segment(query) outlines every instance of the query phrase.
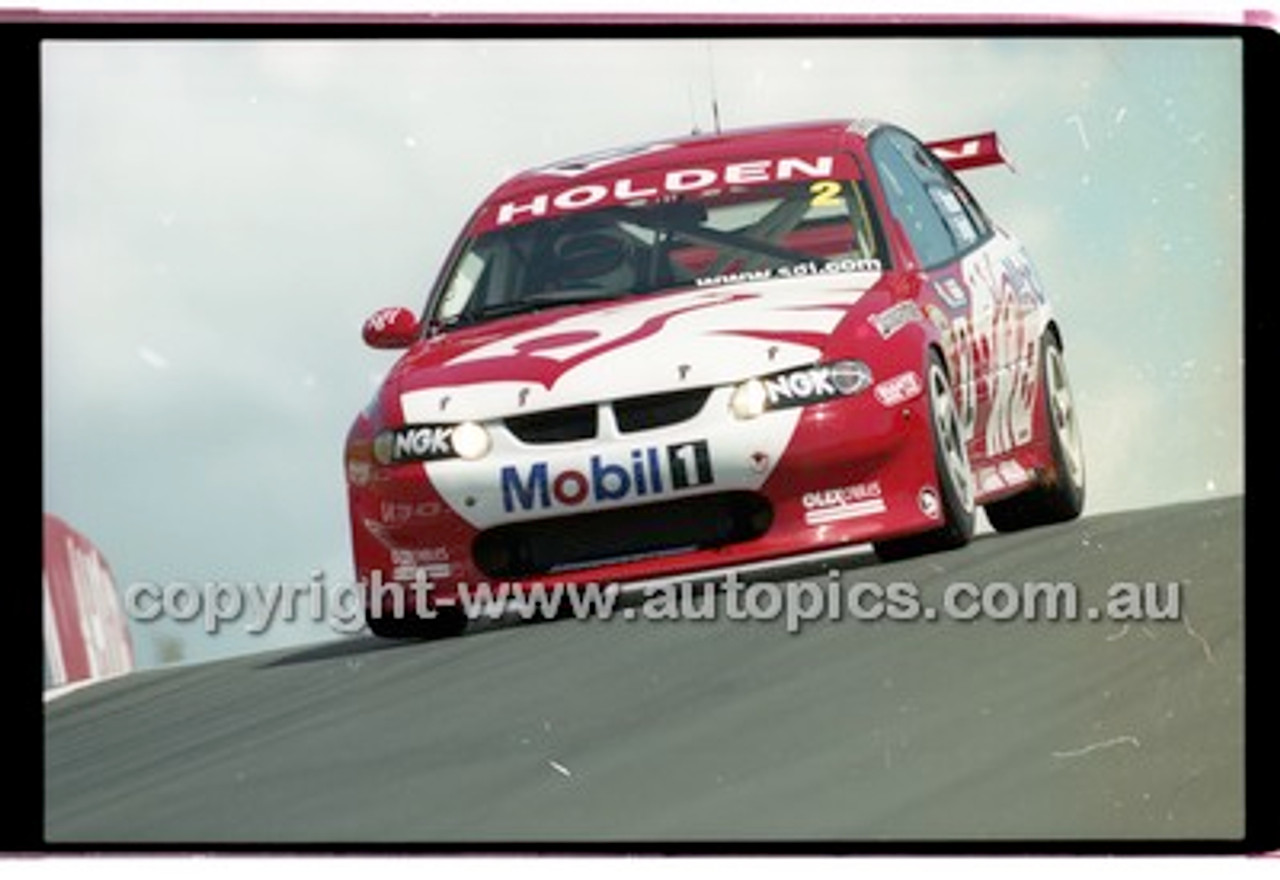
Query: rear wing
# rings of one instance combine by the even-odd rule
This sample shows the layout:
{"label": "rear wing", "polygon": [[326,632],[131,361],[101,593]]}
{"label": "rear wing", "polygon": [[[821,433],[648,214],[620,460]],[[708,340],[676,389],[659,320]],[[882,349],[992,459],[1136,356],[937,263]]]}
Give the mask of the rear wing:
{"label": "rear wing", "polygon": [[979,167],[1002,164],[1015,171],[1013,164],[1005,153],[997,135],[994,131],[982,133],[944,140],[930,142],[925,145],[933,154],[953,171],[957,172]]}

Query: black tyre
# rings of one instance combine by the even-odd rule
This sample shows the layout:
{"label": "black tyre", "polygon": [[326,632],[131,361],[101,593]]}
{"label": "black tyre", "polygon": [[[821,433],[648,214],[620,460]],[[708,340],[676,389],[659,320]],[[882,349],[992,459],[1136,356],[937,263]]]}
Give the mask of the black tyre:
{"label": "black tyre", "polygon": [[973,536],[975,521],[974,482],[960,417],[947,373],[937,352],[931,349],[926,378],[937,481],[941,496],[938,500],[942,525],[935,529],[921,534],[878,542],[874,546],[877,555],[885,562],[965,546]]}
{"label": "black tyre", "polygon": [[1074,519],[1082,513],[1085,497],[1085,471],[1082,440],[1075,406],[1060,343],[1050,334],[1043,339],[1041,363],[1042,398],[1048,417],[1052,463],[1050,470],[1042,476],[1037,485],[1018,495],[986,505],[985,510],[988,520],[997,531],[1008,532]]}
{"label": "black tyre", "polygon": [[467,615],[458,607],[436,607],[434,617],[419,617],[415,615],[397,616],[389,612],[377,615],[366,609],[365,619],[370,630],[375,636],[392,639],[417,639],[422,640],[442,638],[460,635],[467,627]]}

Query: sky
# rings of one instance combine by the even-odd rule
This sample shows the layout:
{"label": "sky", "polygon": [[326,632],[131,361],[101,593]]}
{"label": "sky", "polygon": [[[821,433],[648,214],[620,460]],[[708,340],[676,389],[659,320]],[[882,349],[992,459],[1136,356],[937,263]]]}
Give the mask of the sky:
{"label": "sky", "polygon": [[[551,39],[47,41],[42,44],[43,506],[97,543],[122,590],[136,584],[349,584],[352,574],[341,454],[346,430],[396,356],[362,346],[360,324],[382,305],[420,306],[453,238],[478,202],[510,173],[566,157],[712,127],[712,93],[724,128],[853,115],[893,120],[927,140],[991,129],[999,131],[1017,168],[970,171],[965,180],[989,213],[1028,246],[1060,321],[1086,445],[1089,514],[1243,493],[1242,46],[1233,39],[956,38],[920,39]],[[184,660],[204,660],[334,636],[323,618],[253,633],[240,621],[208,635],[199,621],[132,624],[139,666],[159,664],[165,642],[180,639]]]}

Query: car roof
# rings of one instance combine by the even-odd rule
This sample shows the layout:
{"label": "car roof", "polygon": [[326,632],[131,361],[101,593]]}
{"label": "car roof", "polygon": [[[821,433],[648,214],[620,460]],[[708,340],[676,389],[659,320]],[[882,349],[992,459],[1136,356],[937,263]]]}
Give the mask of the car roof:
{"label": "car roof", "polygon": [[489,201],[518,197],[529,192],[545,189],[551,181],[566,184],[588,182],[596,179],[622,177],[633,173],[672,166],[693,167],[705,163],[721,164],[729,161],[794,152],[830,152],[851,141],[865,138],[878,123],[862,119],[844,118],[789,123],[662,139],[570,158],[526,170],[508,179],[490,195]]}

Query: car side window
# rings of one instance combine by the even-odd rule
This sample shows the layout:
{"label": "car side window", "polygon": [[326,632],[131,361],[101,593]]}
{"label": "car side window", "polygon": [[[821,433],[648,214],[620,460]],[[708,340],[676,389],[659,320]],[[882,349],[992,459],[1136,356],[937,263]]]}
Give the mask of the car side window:
{"label": "car side window", "polygon": [[948,169],[943,166],[942,172],[949,183],[949,187],[968,223],[975,231],[977,240],[985,239],[992,231],[991,223],[968,190],[958,178]]}
{"label": "car side window", "polygon": [[881,180],[890,212],[901,225],[924,267],[932,267],[948,261],[958,253],[953,236],[939,212],[936,195],[931,195],[918,173],[899,146],[896,132],[887,131],[874,138],[871,145],[871,155]]}
{"label": "car side window", "polygon": [[899,219],[925,267],[934,267],[950,260],[975,246],[990,233],[990,225],[968,192],[949,170],[919,142],[900,132],[891,130],[878,137],[872,146],[872,154],[883,180],[891,212]]}
{"label": "car side window", "polygon": [[969,249],[989,232],[989,225],[970,194],[953,173],[930,151],[915,139],[899,134],[897,141],[898,146],[908,158],[911,165],[937,207],[958,250],[962,252]]}

